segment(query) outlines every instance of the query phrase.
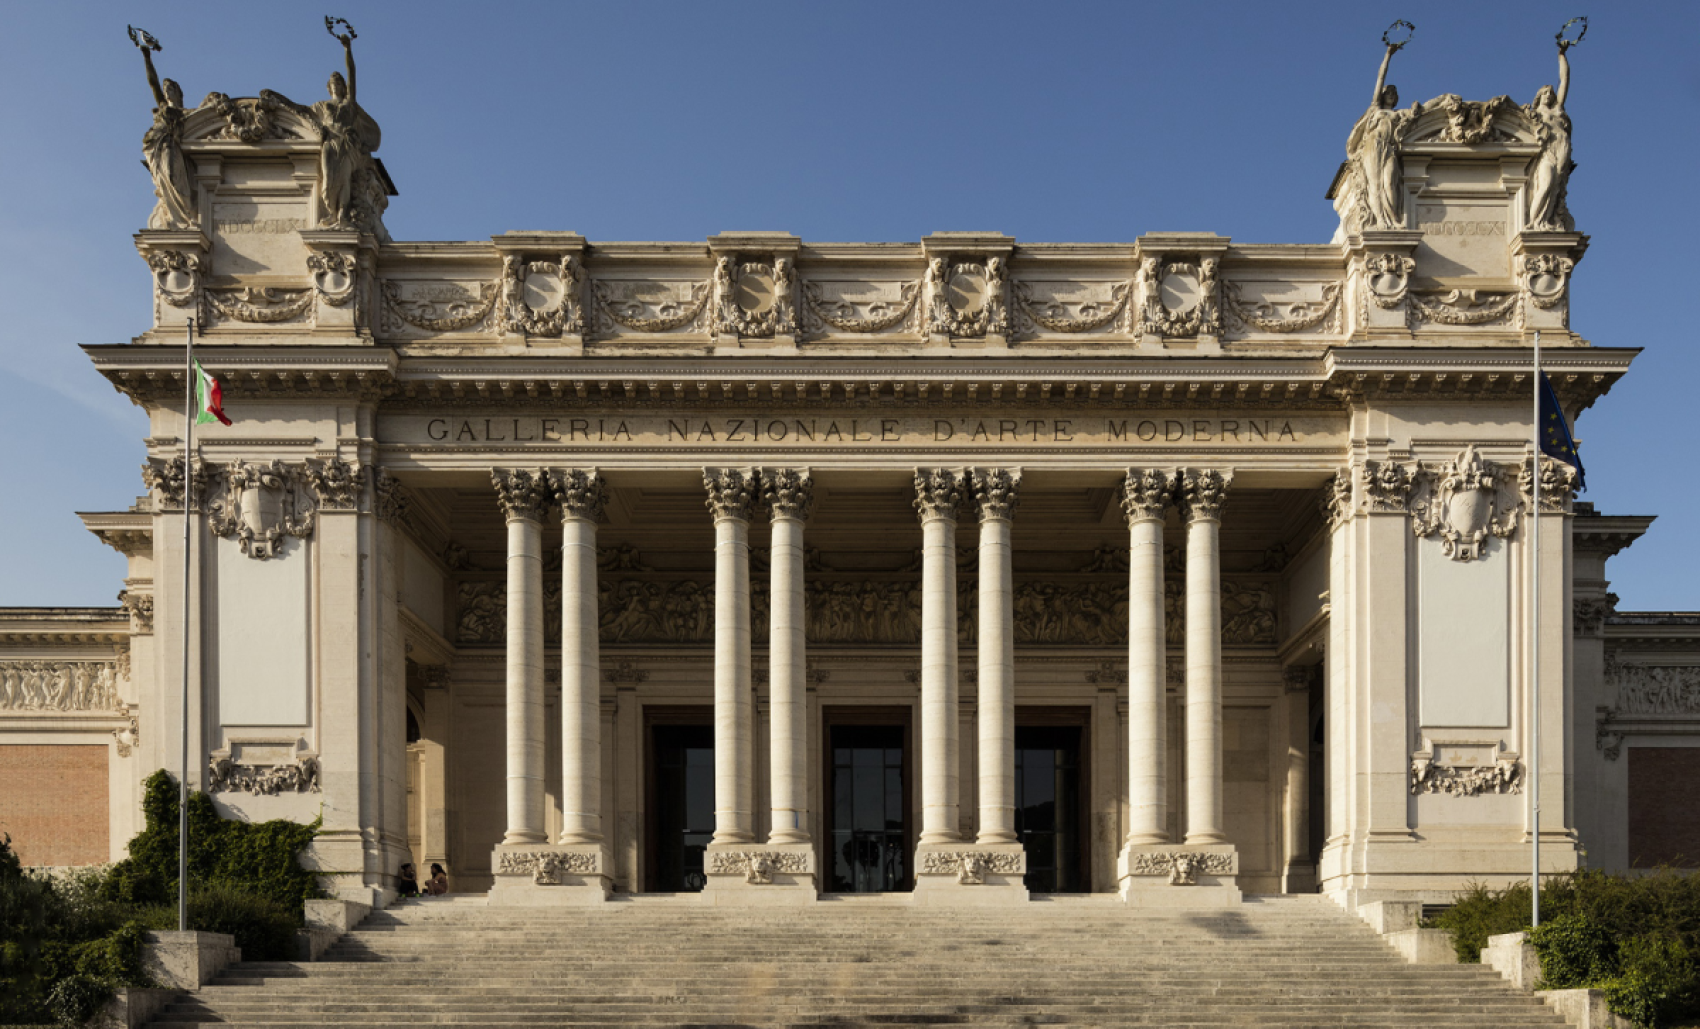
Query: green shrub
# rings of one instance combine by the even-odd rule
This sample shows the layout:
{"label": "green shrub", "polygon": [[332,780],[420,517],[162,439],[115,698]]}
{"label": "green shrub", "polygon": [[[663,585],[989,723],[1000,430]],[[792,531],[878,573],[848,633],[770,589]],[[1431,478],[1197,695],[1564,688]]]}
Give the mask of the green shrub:
{"label": "green shrub", "polygon": [[[301,917],[289,902],[244,887],[216,884],[203,887],[192,887],[189,899],[189,923],[195,930],[232,935],[245,960],[293,960],[295,956],[295,936],[302,923]],[[147,928],[158,930],[175,930],[178,923],[178,910],[175,904],[150,906],[140,910],[140,915]]]}
{"label": "green shrub", "polygon": [[95,976],[83,973],[75,973],[61,979],[53,986],[48,999],[48,1006],[54,1018],[60,1025],[74,1028],[86,1025],[113,995],[113,985]]}
{"label": "green shrub", "polygon": [[48,883],[25,874],[7,836],[0,835],[0,1022],[21,1024],[42,1016],[47,986],[42,949],[55,913],[56,899]]}
{"label": "green shrub", "polygon": [[[1700,875],[1683,875],[1667,869],[1646,876],[1615,876],[1593,870],[1544,880],[1541,893],[1542,926],[1530,934],[1543,968],[1543,986],[1554,988],[1590,987],[1605,990],[1611,1010],[1643,1029],[1694,1024],[1700,1013],[1700,887]],[[1476,884],[1454,906],[1427,924],[1451,930],[1460,961],[1476,962],[1488,936],[1529,929],[1530,889],[1525,882],[1497,892]]]}

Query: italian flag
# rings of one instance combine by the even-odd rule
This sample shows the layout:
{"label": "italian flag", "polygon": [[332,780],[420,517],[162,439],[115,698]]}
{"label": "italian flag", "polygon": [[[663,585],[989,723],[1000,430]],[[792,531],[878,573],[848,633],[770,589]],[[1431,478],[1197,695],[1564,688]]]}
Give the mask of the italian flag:
{"label": "italian flag", "polygon": [[196,408],[194,424],[198,425],[211,423],[215,420],[226,426],[232,425],[232,420],[222,411],[222,391],[217,379],[205,370],[197,359],[193,364],[195,375]]}

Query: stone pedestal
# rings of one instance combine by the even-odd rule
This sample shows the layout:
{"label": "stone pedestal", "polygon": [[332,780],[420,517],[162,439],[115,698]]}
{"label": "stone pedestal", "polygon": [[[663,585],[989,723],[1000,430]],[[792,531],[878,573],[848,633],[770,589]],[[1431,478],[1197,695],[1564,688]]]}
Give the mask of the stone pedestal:
{"label": "stone pedestal", "polygon": [[488,898],[490,906],[560,906],[602,902],[607,899],[612,883],[612,860],[605,844],[498,845],[491,856],[494,879]]}
{"label": "stone pedestal", "polygon": [[710,845],[705,856],[706,885],[703,895],[705,903],[717,905],[765,906],[805,905],[814,903],[818,893],[818,872],[814,849],[810,843],[727,846]]}
{"label": "stone pedestal", "polygon": [[922,904],[969,905],[1000,905],[1026,902],[1029,895],[1024,883],[1026,868],[1025,852],[1019,843],[989,845],[960,843],[937,845],[922,844],[917,851],[914,902]]}
{"label": "stone pedestal", "polygon": [[1238,862],[1237,851],[1230,843],[1210,846],[1132,845],[1124,847],[1118,859],[1119,892],[1124,902],[1141,907],[1163,907],[1202,908],[1235,906],[1241,902],[1241,892],[1237,885]]}

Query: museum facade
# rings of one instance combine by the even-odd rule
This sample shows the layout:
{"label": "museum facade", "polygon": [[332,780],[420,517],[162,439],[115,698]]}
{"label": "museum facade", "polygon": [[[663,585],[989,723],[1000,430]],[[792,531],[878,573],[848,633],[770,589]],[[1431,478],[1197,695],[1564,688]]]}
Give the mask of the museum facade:
{"label": "museum facade", "polygon": [[[572,232],[511,232],[472,242],[395,242],[381,224],[392,188],[370,117],[334,96],[308,109],[271,93],[177,109],[152,167],[162,204],[135,242],[154,280],[151,324],[128,344],[85,347],[99,372],[150,415],[143,497],[83,522],[129,560],[119,608],[0,610],[0,816],[34,864],[113,859],[139,826],[141,779],[179,766],[186,697],[191,782],[232,818],[324,818],[313,859],[341,892],[382,895],[404,862],[444,864],[458,892],[489,891],[493,903],[590,903],[614,893],[697,893],[717,903],[812,903],[821,894],[910,892],[923,903],[1019,902],[1032,894],[1101,893],[1145,905],[1231,903],[1244,893],[1325,892],[1339,899],[1444,898],[1469,883],[1526,876],[1535,832],[1548,870],[1642,867],[1679,856],[1694,830],[1659,814],[1671,790],[1700,778],[1700,617],[1616,612],[1604,564],[1651,524],[1573,501],[1574,468],[1532,453],[1532,342],[1571,418],[1604,396],[1638,351],[1590,343],[1569,326],[1569,280],[1587,247],[1541,169],[1553,145],[1537,108],[1443,97],[1402,113],[1389,168],[1355,152],[1332,191],[1343,225],[1331,244],[1243,244],[1213,233],[1149,233],[1128,244],[1025,243],[997,233],[936,233],[916,243],[812,243],[783,232],[723,233],[698,242],[591,242]],[[235,424],[202,426],[185,452],[184,347],[190,331]],[[1538,775],[1544,802],[1534,825],[1527,790]],[[1536,562],[1543,619],[1531,632]]]}

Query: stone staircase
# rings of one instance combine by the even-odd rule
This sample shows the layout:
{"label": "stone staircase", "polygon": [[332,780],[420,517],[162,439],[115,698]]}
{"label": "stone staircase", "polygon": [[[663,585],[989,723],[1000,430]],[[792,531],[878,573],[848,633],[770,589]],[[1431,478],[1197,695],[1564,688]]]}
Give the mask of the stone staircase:
{"label": "stone staircase", "polygon": [[492,909],[473,897],[412,901],[373,914],[316,963],[250,962],[233,965],[197,994],[183,995],[152,1024],[159,1029],[185,1029],[210,1023],[309,1029],[330,1026],[578,1026],[1127,1025],[1206,1029],[1219,1026],[1493,1027],[1566,1025],[1551,1011],[1483,966],[1409,966],[1365,925],[1317,897],[1253,899],[1235,909],[1188,911],[1129,910],[1111,898],[1041,899],[1016,907],[949,909],[854,898],[799,908],[711,908],[668,897],[623,898],[594,908]]}

